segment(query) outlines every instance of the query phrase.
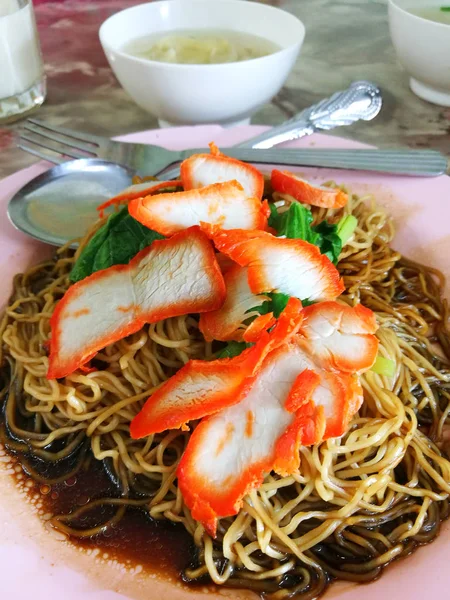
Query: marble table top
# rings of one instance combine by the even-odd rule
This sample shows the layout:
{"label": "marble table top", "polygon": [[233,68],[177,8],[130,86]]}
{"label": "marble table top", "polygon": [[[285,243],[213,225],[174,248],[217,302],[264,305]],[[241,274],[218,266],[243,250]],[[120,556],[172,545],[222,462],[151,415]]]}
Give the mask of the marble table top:
{"label": "marble table top", "polygon": [[[369,79],[381,86],[385,107],[375,121],[335,130],[335,134],[384,147],[404,145],[412,147],[438,149],[450,157],[450,109],[432,105],[415,97],[409,89],[407,75],[397,61],[389,37],[386,0],[264,0],[294,13],[305,22],[307,33],[301,55],[284,88],[271,103],[256,113],[252,122],[256,124],[276,124],[358,79]],[[126,7],[139,3],[144,0],[70,0],[55,2],[43,0],[34,0],[48,84],[48,97],[37,116],[56,125],[64,125],[102,135],[111,136],[157,127],[156,119],[135,105],[121,88],[110,70],[98,40],[98,27],[108,16]],[[0,128],[0,179],[38,160],[14,147],[15,125],[10,128]]]}

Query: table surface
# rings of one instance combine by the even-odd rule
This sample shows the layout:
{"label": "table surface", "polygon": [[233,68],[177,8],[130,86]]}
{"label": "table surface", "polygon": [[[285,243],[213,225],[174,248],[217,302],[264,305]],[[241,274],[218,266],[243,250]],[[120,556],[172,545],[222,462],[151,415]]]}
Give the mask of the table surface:
{"label": "table surface", "polygon": [[[435,106],[419,99],[409,90],[407,74],[398,63],[389,36],[386,0],[267,0],[268,4],[275,5],[294,13],[304,21],[307,33],[301,55],[285,86],[270,104],[260,110],[251,121],[256,124],[277,124],[304,108],[345,87],[353,80],[366,79],[376,82],[383,90],[384,109],[374,121],[335,130],[334,134],[385,147],[404,145],[412,147],[438,149],[450,157],[450,109]],[[37,116],[56,125],[64,125],[102,135],[111,136],[157,127],[156,119],[135,105],[120,87],[109,67],[98,40],[98,27],[108,16],[126,7],[140,3],[144,0],[69,0],[56,2],[35,0],[36,14],[48,84],[48,97]],[[15,148],[15,125],[10,128],[0,128],[0,178],[32,164],[36,159]]]}

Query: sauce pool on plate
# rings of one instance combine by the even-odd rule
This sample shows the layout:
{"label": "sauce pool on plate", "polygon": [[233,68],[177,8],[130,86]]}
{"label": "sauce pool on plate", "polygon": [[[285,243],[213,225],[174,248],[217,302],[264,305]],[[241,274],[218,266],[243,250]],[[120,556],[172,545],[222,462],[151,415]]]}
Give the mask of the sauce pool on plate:
{"label": "sauce pool on plate", "polygon": [[125,44],[122,51],[136,57],[161,62],[180,64],[216,64],[238,62],[263,57],[278,51],[281,47],[268,39],[251,34],[230,30],[224,30],[203,29],[201,30],[181,30],[174,32],[164,32],[141,37]]}

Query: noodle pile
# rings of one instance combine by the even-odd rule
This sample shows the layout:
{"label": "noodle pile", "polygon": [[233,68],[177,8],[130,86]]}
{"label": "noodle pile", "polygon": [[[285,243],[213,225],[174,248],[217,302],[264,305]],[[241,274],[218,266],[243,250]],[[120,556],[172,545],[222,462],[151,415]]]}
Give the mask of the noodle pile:
{"label": "noodle pile", "polygon": [[[65,246],[57,251],[55,258],[14,277],[14,293],[1,322],[3,390],[0,399],[4,413],[0,440],[19,457],[36,480],[53,483],[77,473],[91,454],[102,463],[120,491],[115,499],[96,499],[71,514],[52,517],[53,526],[73,536],[91,537],[121,519],[127,507],[138,506],[154,518],[181,523],[192,536],[198,550],[196,562],[182,573],[186,581],[204,580],[206,575],[218,584],[249,588],[283,599],[296,595],[303,600],[316,598],[334,578],[362,582],[371,581],[392,559],[408,555],[417,545],[434,540],[449,511],[450,464],[444,452],[443,431],[450,414],[450,344],[447,302],[442,299],[443,277],[438,271],[410,262],[389,247],[393,234],[392,223],[370,198],[349,197],[347,207],[337,210],[313,209],[314,220],[336,222],[345,214],[354,214],[359,221],[355,234],[343,250],[338,267],[347,290],[339,299],[352,305],[359,301],[377,314],[381,355],[396,362],[396,375],[389,379],[369,371],[362,376],[365,402],[344,437],[301,449],[301,473],[284,478],[269,473],[260,489],[250,492],[239,515],[220,520],[217,539],[212,540],[190,514],[176,485],[175,470],[190,434],[182,431],[171,431],[139,440],[129,438],[129,424],[149,395],[191,358],[211,358],[213,350],[202,338],[194,316],[181,316],[144,327],[141,331],[106,348],[92,360],[93,372],[78,371],[60,381],[47,381],[49,320],[54,308],[69,286],[68,276],[77,257],[101,222],[85,237],[76,253]],[[115,508],[113,517],[85,530],[79,526],[79,519],[101,503]],[[279,210],[289,207],[289,198],[273,194]]]}

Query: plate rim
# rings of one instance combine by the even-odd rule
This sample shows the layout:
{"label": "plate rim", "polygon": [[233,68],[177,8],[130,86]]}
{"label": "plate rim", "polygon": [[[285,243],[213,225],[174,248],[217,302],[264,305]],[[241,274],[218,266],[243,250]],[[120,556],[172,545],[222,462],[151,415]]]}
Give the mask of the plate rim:
{"label": "plate rim", "polygon": [[[332,584],[323,598],[330,600],[337,598],[341,600],[358,600],[363,589],[366,600],[378,600],[379,596],[386,593],[390,594],[395,592],[397,600],[415,600],[423,597],[425,593],[431,594],[434,588],[437,594],[442,585],[450,585],[450,571],[445,569],[437,569],[440,560],[434,560],[435,551],[432,558],[430,552],[432,548],[442,544],[442,539],[445,535],[445,528],[450,533],[450,523],[448,521],[441,534],[428,549],[419,548],[406,562],[402,559],[396,565],[390,566],[380,579],[362,588],[353,584]],[[151,135],[155,138],[156,143],[168,142],[170,144],[179,143],[179,139],[199,140],[199,135],[206,134],[219,137],[218,143],[225,149],[228,140],[238,133],[243,140],[268,128],[267,126],[242,126],[234,129],[234,134],[218,125],[176,128],[169,130],[146,130],[122,136],[118,139],[132,141],[140,141],[143,137]],[[0,203],[2,198],[2,190],[5,186],[10,190],[22,176],[28,181],[35,175],[36,171],[43,172],[49,164],[41,161],[31,167],[19,170],[0,181]],[[367,147],[367,145],[340,137],[321,134],[316,134],[306,139],[305,138],[298,143],[289,144],[284,146],[313,145],[319,141],[326,143],[340,143],[354,147]],[[416,563],[418,554],[420,556],[419,563],[428,569],[427,573],[428,577],[422,579],[422,586],[415,584],[413,588],[408,583],[415,579],[412,575],[409,567]],[[152,587],[156,593],[152,597],[171,598],[178,597],[176,586],[165,581],[163,586],[170,595],[164,595],[163,588]],[[107,592],[104,600],[115,600],[138,597],[134,595],[128,596],[118,595],[112,590],[102,588],[95,591]],[[29,258],[35,258],[35,253],[41,251],[47,244],[27,240],[31,249]],[[189,592],[185,591],[179,597],[187,600],[204,596],[203,592]],[[256,596],[232,590],[230,597],[236,598],[241,597],[255,598]],[[55,600],[61,596],[58,591],[55,595],[47,590],[45,594],[46,600]],[[0,559],[9,556],[4,547],[4,543],[0,541]],[[227,589],[220,589],[216,598],[224,598],[227,594]],[[450,549],[450,538],[444,541],[445,547],[441,555]],[[448,186],[450,193],[450,177],[444,175],[439,178],[445,178],[444,186]],[[0,229],[0,247],[5,247],[4,234]],[[19,237],[14,239],[18,245],[27,243]],[[96,587],[95,582],[90,579],[82,585],[92,584]],[[3,471],[0,475],[0,481],[6,479]],[[68,566],[64,563],[56,567],[63,569]],[[0,517],[3,516],[1,511],[3,503],[0,498]],[[209,599],[215,598],[217,594],[210,594]],[[91,593],[86,587],[86,597]],[[386,175],[380,179],[390,179]],[[199,144],[198,140],[189,143]],[[413,589],[413,596],[408,590]],[[157,582],[152,579],[154,587]],[[72,598],[82,598],[78,595]],[[332,170],[326,169],[327,174]],[[16,587],[15,593],[20,592]],[[48,560],[44,556],[44,563]],[[404,564],[409,565],[406,570]],[[146,575],[146,582],[150,580]],[[429,558],[424,560],[426,554]],[[71,552],[77,552],[74,548]]]}

